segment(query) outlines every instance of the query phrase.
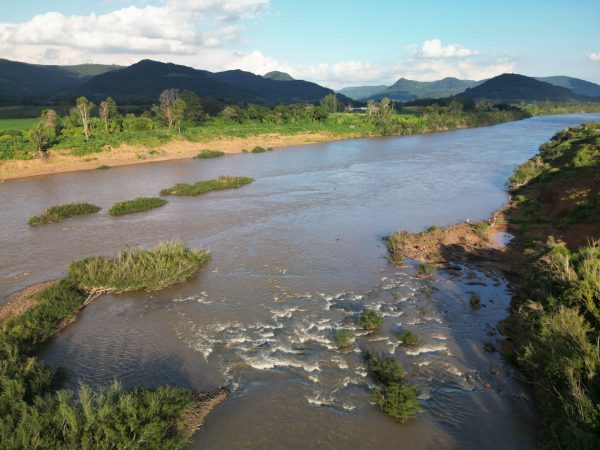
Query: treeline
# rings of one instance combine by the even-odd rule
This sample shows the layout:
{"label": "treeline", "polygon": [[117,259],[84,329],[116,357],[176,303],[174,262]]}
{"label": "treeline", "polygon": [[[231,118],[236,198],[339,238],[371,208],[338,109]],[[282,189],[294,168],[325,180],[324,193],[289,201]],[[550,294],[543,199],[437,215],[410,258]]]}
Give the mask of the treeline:
{"label": "treeline", "polygon": [[564,449],[600,449],[600,242],[600,128],[600,124],[592,123],[557,133],[551,141],[541,146],[539,154],[517,168],[509,183],[514,195],[507,219],[517,228],[517,240],[523,247],[523,259],[519,267],[521,283],[514,301],[512,316],[505,324],[510,352],[530,377],[545,420],[544,440],[552,447]]}
{"label": "treeline", "polygon": [[97,105],[81,96],[67,114],[61,116],[55,109],[44,109],[39,120],[29,131],[8,130],[0,131],[0,159],[30,159],[36,156],[46,158],[48,149],[70,149],[74,155],[83,155],[123,144],[140,145],[155,147],[175,139],[200,140],[210,132],[212,138],[228,137],[231,131],[245,126],[245,134],[276,133],[291,134],[306,131],[323,131],[346,136],[404,135],[493,124],[530,117],[529,113],[517,107],[469,100],[445,99],[420,106],[400,106],[385,98],[378,102],[370,101],[363,108],[356,108],[340,101],[336,95],[330,93],[317,104],[283,104],[268,106],[251,104],[239,105],[227,105],[214,100],[201,98],[193,92],[170,89],[161,93],[158,104],[143,108],[130,105],[119,105],[110,97]]}

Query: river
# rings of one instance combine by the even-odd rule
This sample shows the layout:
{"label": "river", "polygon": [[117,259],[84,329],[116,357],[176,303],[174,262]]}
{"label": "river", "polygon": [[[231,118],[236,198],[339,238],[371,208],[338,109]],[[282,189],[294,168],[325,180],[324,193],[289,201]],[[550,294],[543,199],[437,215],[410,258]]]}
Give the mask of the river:
{"label": "river", "polygon": [[[486,218],[508,199],[503,185],[514,167],[536,153],[538,146],[561,128],[600,118],[599,114],[540,117],[488,127],[414,136],[351,140],[291,148],[260,154],[238,154],[211,160],[184,160],[29,178],[0,182],[0,296],[40,281],[62,277],[70,261],[93,255],[111,255],[125,246],[152,246],[162,240],[179,239],[189,245],[211,249],[213,259],[192,281],[160,292],[100,297],[85,309],[78,320],[45,346],[41,356],[47,363],[69,369],[68,387],[82,380],[97,386],[119,379],[127,386],[153,386],[168,383],[206,391],[227,383],[233,388],[232,398],[213,411],[194,441],[193,448],[216,449],[277,448],[470,449],[535,448],[538,420],[530,395],[518,372],[497,353],[484,352],[483,343],[500,340],[495,324],[505,316],[510,297],[506,281],[464,267],[460,275],[436,274],[431,281],[416,278],[414,263],[399,269],[388,264],[384,237],[398,230],[418,231],[427,227]],[[419,389],[423,410],[410,424],[400,424],[382,414],[372,402],[361,348],[397,356]],[[215,192],[195,198],[168,198],[169,204],[153,211],[114,218],[105,212],[115,201],[153,195],[177,182],[190,182],[226,174],[252,176],[256,182],[238,190]],[[386,317],[381,331],[367,336],[359,331],[356,346],[341,352],[330,343],[333,329],[354,329],[353,318],[366,306],[377,309]],[[31,228],[26,220],[51,205],[86,200],[104,208],[96,214]],[[394,336],[399,329],[410,329],[425,339],[416,349],[403,347]],[[473,291],[480,295],[484,308],[472,310],[468,300]]]}

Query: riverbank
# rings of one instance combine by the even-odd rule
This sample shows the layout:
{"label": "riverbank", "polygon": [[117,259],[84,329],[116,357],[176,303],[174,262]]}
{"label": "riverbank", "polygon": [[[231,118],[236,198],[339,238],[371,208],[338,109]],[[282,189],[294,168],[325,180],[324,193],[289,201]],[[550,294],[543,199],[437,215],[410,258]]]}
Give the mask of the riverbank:
{"label": "riverbank", "polygon": [[121,166],[193,158],[205,149],[221,151],[227,154],[241,153],[245,150],[250,150],[258,146],[265,148],[277,148],[312,144],[363,137],[362,135],[340,135],[324,132],[316,132],[287,135],[273,133],[246,137],[216,139],[203,142],[196,142],[181,140],[175,141],[155,147],[128,145],[124,144],[118,147],[111,147],[101,152],[91,154],[84,156],[76,156],[71,149],[56,149],[50,150],[47,158],[43,159],[39,158],[27,160],[0,160],[0,180],[14,179],[35,176]]}
{"label": "riverbank", "polygon": [[[549,142],[542,145],[538,154],[517,168],[509,181],[513,196],[509,204],[498,212],[488,221],[475,224],[460,224],[442,228],[434,227],[420,233],[397,232],[388,238],[388,247],[395,262],[406,256],[426,264],[434,264],[449,271],[462,269],[456,264],[469,264],[477,268],[501,272],[511,279],[514,294],[509,315],[499,327],[505,337],[503,353],[520,366],[530,380],[539,406],[544,416],[544,428],[540,434],[540,441],[550,448],[597,449],[600,424],[598,409],[600,390],[600,348],[598,344],[600,313],[600,188],[598,158],[600,154],[600,124],[592,123],[558,132]],[[493,236],[507,231],[515,237],[505,245]]]}

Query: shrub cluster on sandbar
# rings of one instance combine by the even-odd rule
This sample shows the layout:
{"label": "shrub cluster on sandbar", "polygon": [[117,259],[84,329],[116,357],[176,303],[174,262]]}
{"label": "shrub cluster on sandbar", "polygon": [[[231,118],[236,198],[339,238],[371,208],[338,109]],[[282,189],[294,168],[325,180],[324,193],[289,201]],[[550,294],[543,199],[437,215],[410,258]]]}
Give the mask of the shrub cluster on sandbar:
{"label": "shrub cluster on sandbar", "polygon": [[244,185],[252,183],[254,179],[250,177],[226,176],[222,176],[214,179],[202,180],[192,184],[183,183],[179,183],[170,188],[161,190],[160,195],[194,196],[200,195],[211,191],[238,188]]}
{"label": "shrub cluster on sandbar", "polygon": [[54,222],[59,222],[70,217],[98,212],[101,208],[95,205],[88,203],[69,203],[71,204],[58,205],[50,207],[40,216],[33,216],[28,220],[29,225],[36,225]]}
{"label": "shrub cluster on sandbar", "polygon": [[165,205],[169,202],[161,198],[157,197],[139,197],[135,199],[123,201],[115,203],[108,211],[110,215],[117,216],[145,211]]}
{"label": "shrub cluster on sandbar", "polygon": [[207,159],[220,157],[225,155],[226,154],[222,151],[212,150],[202,150],[199,154],[194,157],[196,159]]}

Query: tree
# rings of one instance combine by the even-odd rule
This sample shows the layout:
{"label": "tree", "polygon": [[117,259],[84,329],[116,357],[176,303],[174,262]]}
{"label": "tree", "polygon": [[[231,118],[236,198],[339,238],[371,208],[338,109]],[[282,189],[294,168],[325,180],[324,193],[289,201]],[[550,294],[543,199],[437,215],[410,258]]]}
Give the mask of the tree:
{"label": "tree", "polygon": [[321,106],[326,109],[329,113],[333,113],[337,112],[337,98],[335,94],[329,94],[323,98],[320,103]]}
{"label": "tree", "polygon": [[379,109],[376,116],[375,124],[379,131],[384,136],[392,135],[398,131],[398,124],[395,120],[395,109],[393,104],[389,98],[383,98],[379,104]]}
{"label": "tree", "polygon": [[366,111],[368,118],[369,121],[378,113],[379,109],[374,99],[369,99],[367,102]]}
{"label": "tree", "polygon": [[55,130],[58,123],[58,114],[52,109],[47,109],[42,112],[41,117],[40,117],[42,121]]}
{"label": "tree", "polygon": [[179,96],[179,91],[176,89],[169,89],[161,92],[159,99],[160,103],[159,108],[160,114],[164,119],[167,123],[169,129],[172,129],[175,125],[175,120],[174,113],[175,103]]}
{"label": "tree", "polygon": [[76,101],[76,110],[80,120],[81,120],[83,127],[83,133],[87,141],[90,135],[89,123],[90,115],[91,110],[94,108],[94,104],[85,97],[81,95]]}
{"label": "tree", "polygon": [[188,90],[183,90],[178,97],[184,101],[186,105],[184,117],[185,120],[198,124],[203,122],[206,115],[203,109],[203,106],[201,100],[195,92]]}
{"label": "tree", "polygon": [[118,112],[117,105],[115,101],[109,96],[106,100],[101,102],[99,108],[99,114],[104,123],[105,130],[108,134],[109,130],[109,120],[117,116]]}
{"label": "tree", "polygon": [[53,133],[53,129],[45,122],[39,122],[31,128],[28,133],[28,137],[30,141],[34,144],[39,155],[44,158],[48,155],[46,155],[47,146]]}
{"label": "tree", "polygon": [[178,98],[174,101],[172,116],[173,114],[173,123],[177,128],[178,132],[181,133],[181,122],[184,118],[186,110],[186,103],[182,98]]}

